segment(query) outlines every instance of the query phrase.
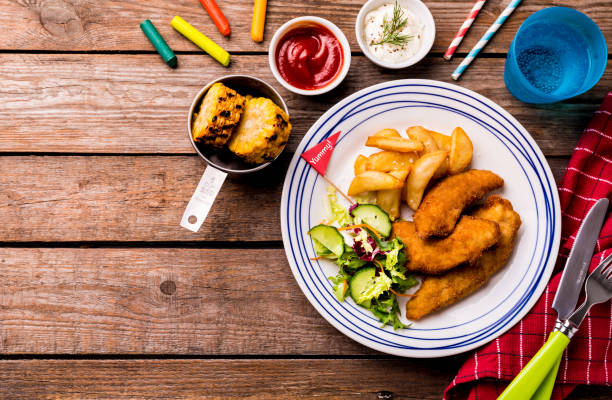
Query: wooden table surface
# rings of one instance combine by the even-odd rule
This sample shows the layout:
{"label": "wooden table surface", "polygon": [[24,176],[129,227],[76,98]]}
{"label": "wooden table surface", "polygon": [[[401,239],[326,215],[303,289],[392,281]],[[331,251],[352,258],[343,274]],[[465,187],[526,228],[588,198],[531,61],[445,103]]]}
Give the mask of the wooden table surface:
{"label": "wooden table surface", "polygon": [[[337,101],[366,86],[398,78],[425,78],[451,82],[450,74],[459,61],[445,62],[441,56],[471,6],[471,1],[426,1],[436,21],[437,35],[431,54],[416,66],[398,72],[378,68],[360,53],[354,35],[354,20],[363,0],[317,1],[269,0],[264,44],[250,41],[251,1],[218,1],[233,27],[231,39],[222,38],[197,0],[160,1],[64,0],[0,0],[0,277],[0,397],[4,398],[261,397],[385,398],[432,399],[440,397],[466,356],[426,360],[396,358],[365,348],[336,331],[309,304],[292,277],[281,243],[279,208],[284,173],[300,139],[319,116]],[[227,180],[201,232],[194,234],[178,226],[180,217],[206,165],[193,151],[185,132],[187,110],[193,97],[207,81],[229,73],[251,73],[273,84],[287,100],[294,129],[286,152],[265,174]],[[503,84],[504,55],[520,23],[534,11],[552,5],[569,5],[593,17],[612,44],[612,7],[609,0],[552,1],[530,0],[520,6],[458,83],[488,97],[513,114],[533,135],[559,179],[583,127],[612,85],[610,67],[598,85],[586,94],[555,105],[530,106],[513,99]],[[347,80],[329,94],[312,98],[292,95],[273,79],[267,63],[267,47],[272,34],[286,20],[308,14],[328,18],[346,33],[354,54]],[[173,30],[168,22],[179,14],[232,53],[232,65],[225,69]],[[139,22],[150,18],[178,54],[179,68],[173,71],[162,62],[140,30]],[[504,8],[506,1],[489,0],[459,50],[462,57]],[[579,387],[571,398],[610,398],[611,389]]]}

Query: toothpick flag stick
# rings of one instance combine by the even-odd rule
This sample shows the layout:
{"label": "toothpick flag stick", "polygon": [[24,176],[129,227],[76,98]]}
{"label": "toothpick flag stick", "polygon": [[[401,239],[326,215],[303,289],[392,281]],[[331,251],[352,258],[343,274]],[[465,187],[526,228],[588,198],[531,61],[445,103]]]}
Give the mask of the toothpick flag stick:
{"label": "toothpick flag stick", "polygon": [[342,195],[349,203],[354,204],[354,201],[339,189],[325,174],[328,165],[340,132],[337,132],[321,142],[304,152],[301,156],[311,166],[319,173],[326,182],[336,189],[336,191]]}
{"label": "toothpick flag stick", "polygon": [[329,184],[348,201],[350,202],[348,203],[354,204],[354,201],[344,193],[328,178],[324,175],[322,175],[322,178],[325,179],[328,184]]}

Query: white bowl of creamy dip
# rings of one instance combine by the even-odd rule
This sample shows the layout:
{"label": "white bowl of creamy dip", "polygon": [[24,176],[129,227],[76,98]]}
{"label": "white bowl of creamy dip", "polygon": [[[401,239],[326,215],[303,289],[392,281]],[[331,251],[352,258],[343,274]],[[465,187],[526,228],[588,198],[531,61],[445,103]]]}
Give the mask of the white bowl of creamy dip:
{"label": "white bowl of creamy dip", "polygon": [[426,5],[421,0],[369,0],[362,7],[357,17],[355,25],[356,38],[363,53],[374,63],[384,68],[397,69],[408,67],[416,63],[425,57],[432,47],[435,36],[435,25],[433,17]]}

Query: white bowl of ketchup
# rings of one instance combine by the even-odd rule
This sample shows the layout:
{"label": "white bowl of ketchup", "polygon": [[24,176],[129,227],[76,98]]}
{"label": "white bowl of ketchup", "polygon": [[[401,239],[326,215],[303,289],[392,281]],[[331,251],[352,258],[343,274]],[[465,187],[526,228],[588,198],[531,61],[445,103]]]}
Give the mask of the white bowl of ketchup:
{"label": "white bowl of ketchup", "polygon": [[350,67],[351,57],[350,47],[348,41],[342,32],[336,25],[325,19],[313,16],[305,16],[290,20],[281,26],[274,35],[270,43],[269,52],[269,64],[273,74],[280,84],[294,93],[305,95],[318,95],[329,91],[336,87],[346,76]]}

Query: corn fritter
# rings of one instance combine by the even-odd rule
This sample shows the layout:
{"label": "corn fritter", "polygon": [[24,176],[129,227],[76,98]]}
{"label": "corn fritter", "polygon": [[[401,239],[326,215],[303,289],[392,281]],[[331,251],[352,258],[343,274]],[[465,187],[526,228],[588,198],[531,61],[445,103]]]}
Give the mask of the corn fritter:
{"label": "corn fritter", "polygon": [[244,111],[246,98],[235,91],[227,87],[221,83],[215,83],[210,87],[203,100],[198,114],[194,116],[194,120],[192,130],[192,134],[194,141],[217,148],[223,147],[228,142]]}
{"label": "corn fritter", "polygon": [[288,115],[269,98],[247,96],[244,112],[239,124],[228,145],[229,150],[249,163],[256,164],[273,160],[280,152],[287,142],[291,129]]}

